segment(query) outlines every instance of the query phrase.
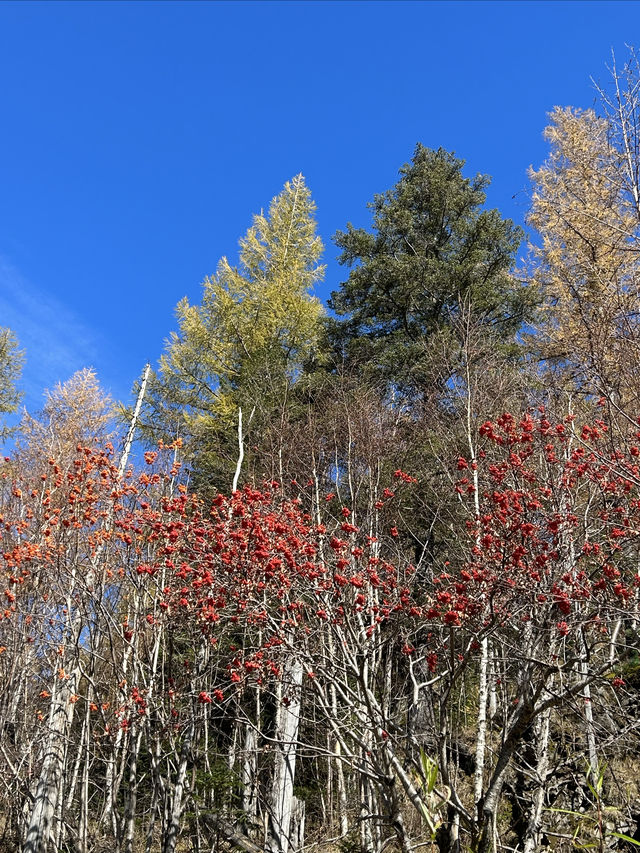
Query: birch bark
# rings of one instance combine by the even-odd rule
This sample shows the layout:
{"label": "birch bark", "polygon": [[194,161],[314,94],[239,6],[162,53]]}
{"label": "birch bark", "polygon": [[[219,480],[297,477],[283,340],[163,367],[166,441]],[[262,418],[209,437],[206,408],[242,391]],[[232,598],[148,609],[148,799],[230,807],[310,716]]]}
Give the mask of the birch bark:
{"label": "birch bark", "polygon": [[290,853],[290,829],[293,801],[293,791],[297,752],[297,743],[301,704],[301,689],[303,670],[301,662],[294,656],[290,656],[283,668],[283,677],[287,695],[288,705],[280,704],[276,729],[275,762],[274,766],[271,801],[265,844],[265,853]]}

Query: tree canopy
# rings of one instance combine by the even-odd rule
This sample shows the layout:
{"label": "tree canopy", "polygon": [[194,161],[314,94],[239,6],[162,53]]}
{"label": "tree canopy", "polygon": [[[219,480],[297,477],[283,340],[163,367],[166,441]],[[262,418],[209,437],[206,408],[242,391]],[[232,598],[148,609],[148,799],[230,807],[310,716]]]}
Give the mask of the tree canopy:
{"label": "tree canopy", "polygon": [[23,395],[17,386],[22,370],[24,359],[24,353],[20,350],[17,339],[11,330],[6,328],[0,328],[0,439],[6,438],[10,431],[6,426],[3,420],[3,415],[12,413],[16,411]]}
{"label": "tree canopy", "polygon": [[228,476],[237,455],[236,426],[240,407],[244,410],[245,435],[268,422],[269,417],[284,405],[289,387],[307,361],[316,354],[321,334],[322,304],[311,292],[325,272],[320,260],[324,246],[316,232],[315,205],[302,175],[296,175],[270,203],[268,214],[259,213],[240,242],[239,264],[233,267],[225,257],[219,262],[216,274],[204,280],[202,302],[192,306],[185,297],[176,308],[179,330],[170,335],[152,393],[161,416],[154,424],[162,429],[187,438],[200,459],[199,466],[207,468],[207,456],[215,469],[221,465]]}
{"label": "tree canopy", "polygon": [[624,151],[616,146],[611,120],[591,109],[555,108],[544,134],[550,146],[549,157],[538,170],[532,170],[533,194],[529,222],[540,234],[540,245],[535,249],[532,277],[542,296],[543,308],[534,346],[559,379],[563,371],[577,388],[610,389],[619,401],[636,395],[635,382],[621,366],[632,360],[636,366],[640,333],[638,306],[640,295],[637,244],[639,221],[634,197],[626,176],[627,164]]}
{"label": "tree canopy", "polygon": [[338,261],[352,269],[347,280],[332,294],[330,305],[340,319],[333,327],[334,338],[346,357],[364,365],[370,363],[376,370],[396,381],[419,385],[429,373],[429,338],[449,325],[467,303],[478,320],[503,340],[512,336],[526,317],[531,304],[530,293],[510,274],[523,231],[496,211],[483,209],[489,178],[482,174],[469,179],[463,175],[464,161],[443,149],[432,150],[418,144],[411,162],[400,168],[400,178],[393,188],[376,196],[369,206],[373,214],[372,230],[347,226],[347,230],[336,232],[335,243],[342,251]]}

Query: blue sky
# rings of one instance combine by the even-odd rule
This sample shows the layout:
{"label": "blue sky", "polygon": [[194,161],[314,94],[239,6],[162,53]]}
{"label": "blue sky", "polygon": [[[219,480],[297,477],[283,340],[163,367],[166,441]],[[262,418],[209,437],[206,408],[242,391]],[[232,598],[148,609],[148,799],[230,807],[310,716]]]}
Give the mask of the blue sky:
{"label": "blue sky", "polygon": [[343,278],[330,237],[347,223],[368,224],[367,201],[396,182],[398,168],[410,158],[416,143],[453,150],[467,161],[466,173],[484,172],[494,176],[488,202],[521,223],[527,209],[527,168],[545,158],[543,131],[547,112],[555,105],[592,106],[595,94],[589,76],[605,81],[612,47],[621,61],[628,43],[640,43],[640,6],[635,2],[345,2],[117,2],[0,2],[0,324],[14,328],[28,354],[23,384],[29,408],[40,406],[42,390],[85,366],[93,366],[107,390],[124,400],[147,359],[155,362],[174,323],[173,308],[182,295],[199,302],[201,282],[224,254],[234,261],[239,237],[289,178],[302,171],[317,203],[319,227],[326,245],[327,277],[319,295],[325,299]]}

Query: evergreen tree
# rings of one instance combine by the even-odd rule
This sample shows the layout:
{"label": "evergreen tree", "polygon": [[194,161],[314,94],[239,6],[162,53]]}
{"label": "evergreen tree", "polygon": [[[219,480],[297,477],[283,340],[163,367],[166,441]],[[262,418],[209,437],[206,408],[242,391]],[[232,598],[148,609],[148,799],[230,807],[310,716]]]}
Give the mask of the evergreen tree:
{"label": "evergreen tree", "polygon": [[232,266],[225,256],[219,263],[216,274],[204,281],[202,303],[192,306],[185,297],[176,308],[179,330],[171,335],[150,393],[159,416],[154,425],[188,438],[199,478],[213,485],[228,488],[238,452],[236,432],[239,408],[244,412],[244,434],[257,436],[246,443],[255,445],[272,416],[286,405],[289,387],[318,346],[321,329],[322,305],[311,293],[313,287],[322,277],[324,268],[318,263],[324,246],[316,232],[315,206],[301,174],[286,183],[284,189],[271,203],[268,215],[258,214],[240,244],[239,266]]}
{"label": "evergreen tree", "polygon": [[19,350],[17,340],[12,331],[6,328],[0,328],[0,440],[4,440],[11,431],[3,422],[2,416],[16,411],[22,397],[22,393],[18,391],[16,385],[21,374],[24,357],[23,352]]}
{"label": "evergreen tree", "polygon": [[[530,294],[509,274],[522,234],[521,229],[494,210],[483,210],[489,178],[480,174],[471,179],[462,176],[464,162],[442,149],[435,151],[418,144],[412,162],[400,168],[400,179],[392,189],[375,196],[370,206],[374,224],[370,231],[348,225],[346,231],[339,231],[333,239],[342,250],[339,262],[351,268],[350,276],[331,297],[330,305],[340,318],[332,327],[335,344],[347,360],[364,363],[399,387],[423,389],[434,379],[430,361],[430,338],[448,328],[464,306],[502,341],[511,340],[531,305]],[[440,377],[439,384],[443,388],[449,377]]]}

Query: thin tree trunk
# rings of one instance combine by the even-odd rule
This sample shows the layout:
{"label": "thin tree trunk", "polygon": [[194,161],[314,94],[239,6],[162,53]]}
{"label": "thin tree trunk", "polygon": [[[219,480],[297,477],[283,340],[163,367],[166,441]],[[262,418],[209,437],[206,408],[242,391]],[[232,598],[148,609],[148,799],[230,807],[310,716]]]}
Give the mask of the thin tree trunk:
{"label": "thin tree trunk", "polygon": [[151,802],[149,823],[147,829],[145,845],[145,853],[151,853],[153,845],[153,839],[156,820],[161,807],[160,802],[160,796],[164,802],[164,782],[160,772],[161,750],[160,737],[158,732],[155,731],[153,745],[149,745],[149,750],[151,766],[151,776],[153,784],[153,793]]}
{"label": "thin tree trunk", "polygon": [[33,802],[23,853],[46,853],[48,847],[63,774],[67,736],[73,716],[74,704],[69,701],[75,689],[75,673],[65,680],[59,680],[55,683],[57,688],[52,696],[48,724],[49,732],[46,745],[43,766]]}
{"label": "thin tree trunk", "polygon": [[87,853],[89,844],[89,784],[91,752],[90,747],[90,722],[88,718],[89,711],[87,702],[87,742],[85,750],[80,789],[79,814],[78,847],[79,853]]}
{"label": "thin tree trunk", "polygon": [[[115,807],[119,785],[123,774],[117,774],[118,754],[123,736],[123,730],[118,728],[111,754],[107,762],[105,784],[105,805],[99,821],[99,826],[105,826],[110,819],[115,837],[117,837],[117,819],[115,813]],[[118,466],[117,479],[121,481],[125,473],[132,447],[139,416],[143,402],[150,373],[151,367],[148,362],[144,368],[141,382],[132,416],[124,443]],[[121,672],[126,680],[129,663],[133,652],[133,644],[128,644],[124,653]],[[113,514],[107,521],[107,529],[113,524]]]}
{"label": "thin tree trunk", "polygon": [[371,817],[374,812],[374,808],[372,800],[372,789],[371,782],[363,773],[360,777],[360,843],[361,853],[368,853],[375,850],[371,822]]}
{"label": "thin tree trunk", "polygon": [[[341,756],[341,745],[337,737],[334,742],[333,753],[335,758],[329,761],[335,765],[336,773],[336,781],[338,801],[338,812],[341,837],[345,837],[348,832],[348,808],[343,764]],[[331,709],[334,721],[338,719],[338,702],[335,684],[330,684],[330,691]],[[330,630],[328,630],[326,640],[328,645],[330,661],[335,659],[335,653],[334,640]],[[329,770],[329,779],[331,776],[331,770]]]}
{"label": "thin tree trunk", "polygon": [[[581,680],[585,681],[583,693],[583,699],[585,719],[585,726],[589,760],[589,766],[593,782],[597,781],[599,765],[596,742],[596,734],[593,713],[591,690],[587,677],[588,673],[587,649],[582,626],[577,630],[577,648],[581,659],[578,666],[578,670]],[[570,551],[573,566],[576,560],[573,543]]]}
{"label": "thin tree trunk", "polygon": [[341,756],[341,747],[340,742],[336,740],[334,746],[334,760],[336,771],[336,782],[338,801],[338,811],[341,837],[345,837],[348,833],[348,805],[343,763]]}
{"label": "thin tree trunk", "polygon": [[257,731],[251,723],[245,723],[245,735],[241,774],[242,796],[242,809],[248,820],[249,825],[253,823],[257,815]]}
{"label": "thin tree trunk", "polygon": [[479,679],[478,712],[476,734],[475,768],[474,783],[474,800],[476,807],[482,798],[484,783],[484,774],[487,726],[488,692],[489,642],[486,635],[481,641],[481,651],[479,665]]}
{"label": "thin tree trunk", "polygon": [[129,784],[123,830],[124,840],[124,853],[133,853],[135,840],[135,818],[137,803],[137,787],[138,783],[137,770],[137,763],[142,735],[142,731],[139,731],[137,736],[131,735],[129,743],[130,744],[129,765]]}
{"label": "thin tree trunk", "polygon": [[523,853],[534,853],[541,849],[542,819],[546,790],[546,784],[549,768],[549,750],[548,752],[551,713],[551,708],[546,708],[536,720],[536,778],[537,786],[532,799],[530,814],[524,840]]}
{"label": "thin tree trunk", "polygon": [[301,704],[302,664],[295,656],[291,656],[283,668],[284,685],[287,692],[288,705],[280,704],[276,730],[275,759],[270,810],[265,845],[265,853],[288,853],[290,846],[289,841],[297,747],[297,742]]}
{"label": "thin tree trunk", "polygon": [[73,804],[81,768],[83,761],[87,723],[85,718],[83,721],[75,759],[73,763],[73,769],[64,807],[67,813],[71,812],[73,808]]}
{"label": "thin tree trunk", "polygon": [[169,817],[167,830],[163,846],[162,853],[174,853],[181,828],[181,820],[184,807],[187,765],[192,743],[195,735],[195,716],[193,716],[183,742],[180,757]]}
{"label": "thin tree trunk", "polygon": [[[481,641],[481,651],[479,665],[479,683],[478,710],[476,734],[475,769],[474,782],[474,799],[476,807],[480,803],[483,794],[487,728],[489,649],[488,637],[484,636]],[[467,384],[466,415],[466,435],[469,454],[470,472],[474,489],[473,494],[475,519],[480,520],[480,500],[479,477],[477,465],[477,457],[473,433],[473,386],[470,367],[470,356],[468,349],[470,342],[470,332],[471,312],[466,310],[465,364]],[[476,547],[480,547],[480,533],[478,528],[475,538]]]}

